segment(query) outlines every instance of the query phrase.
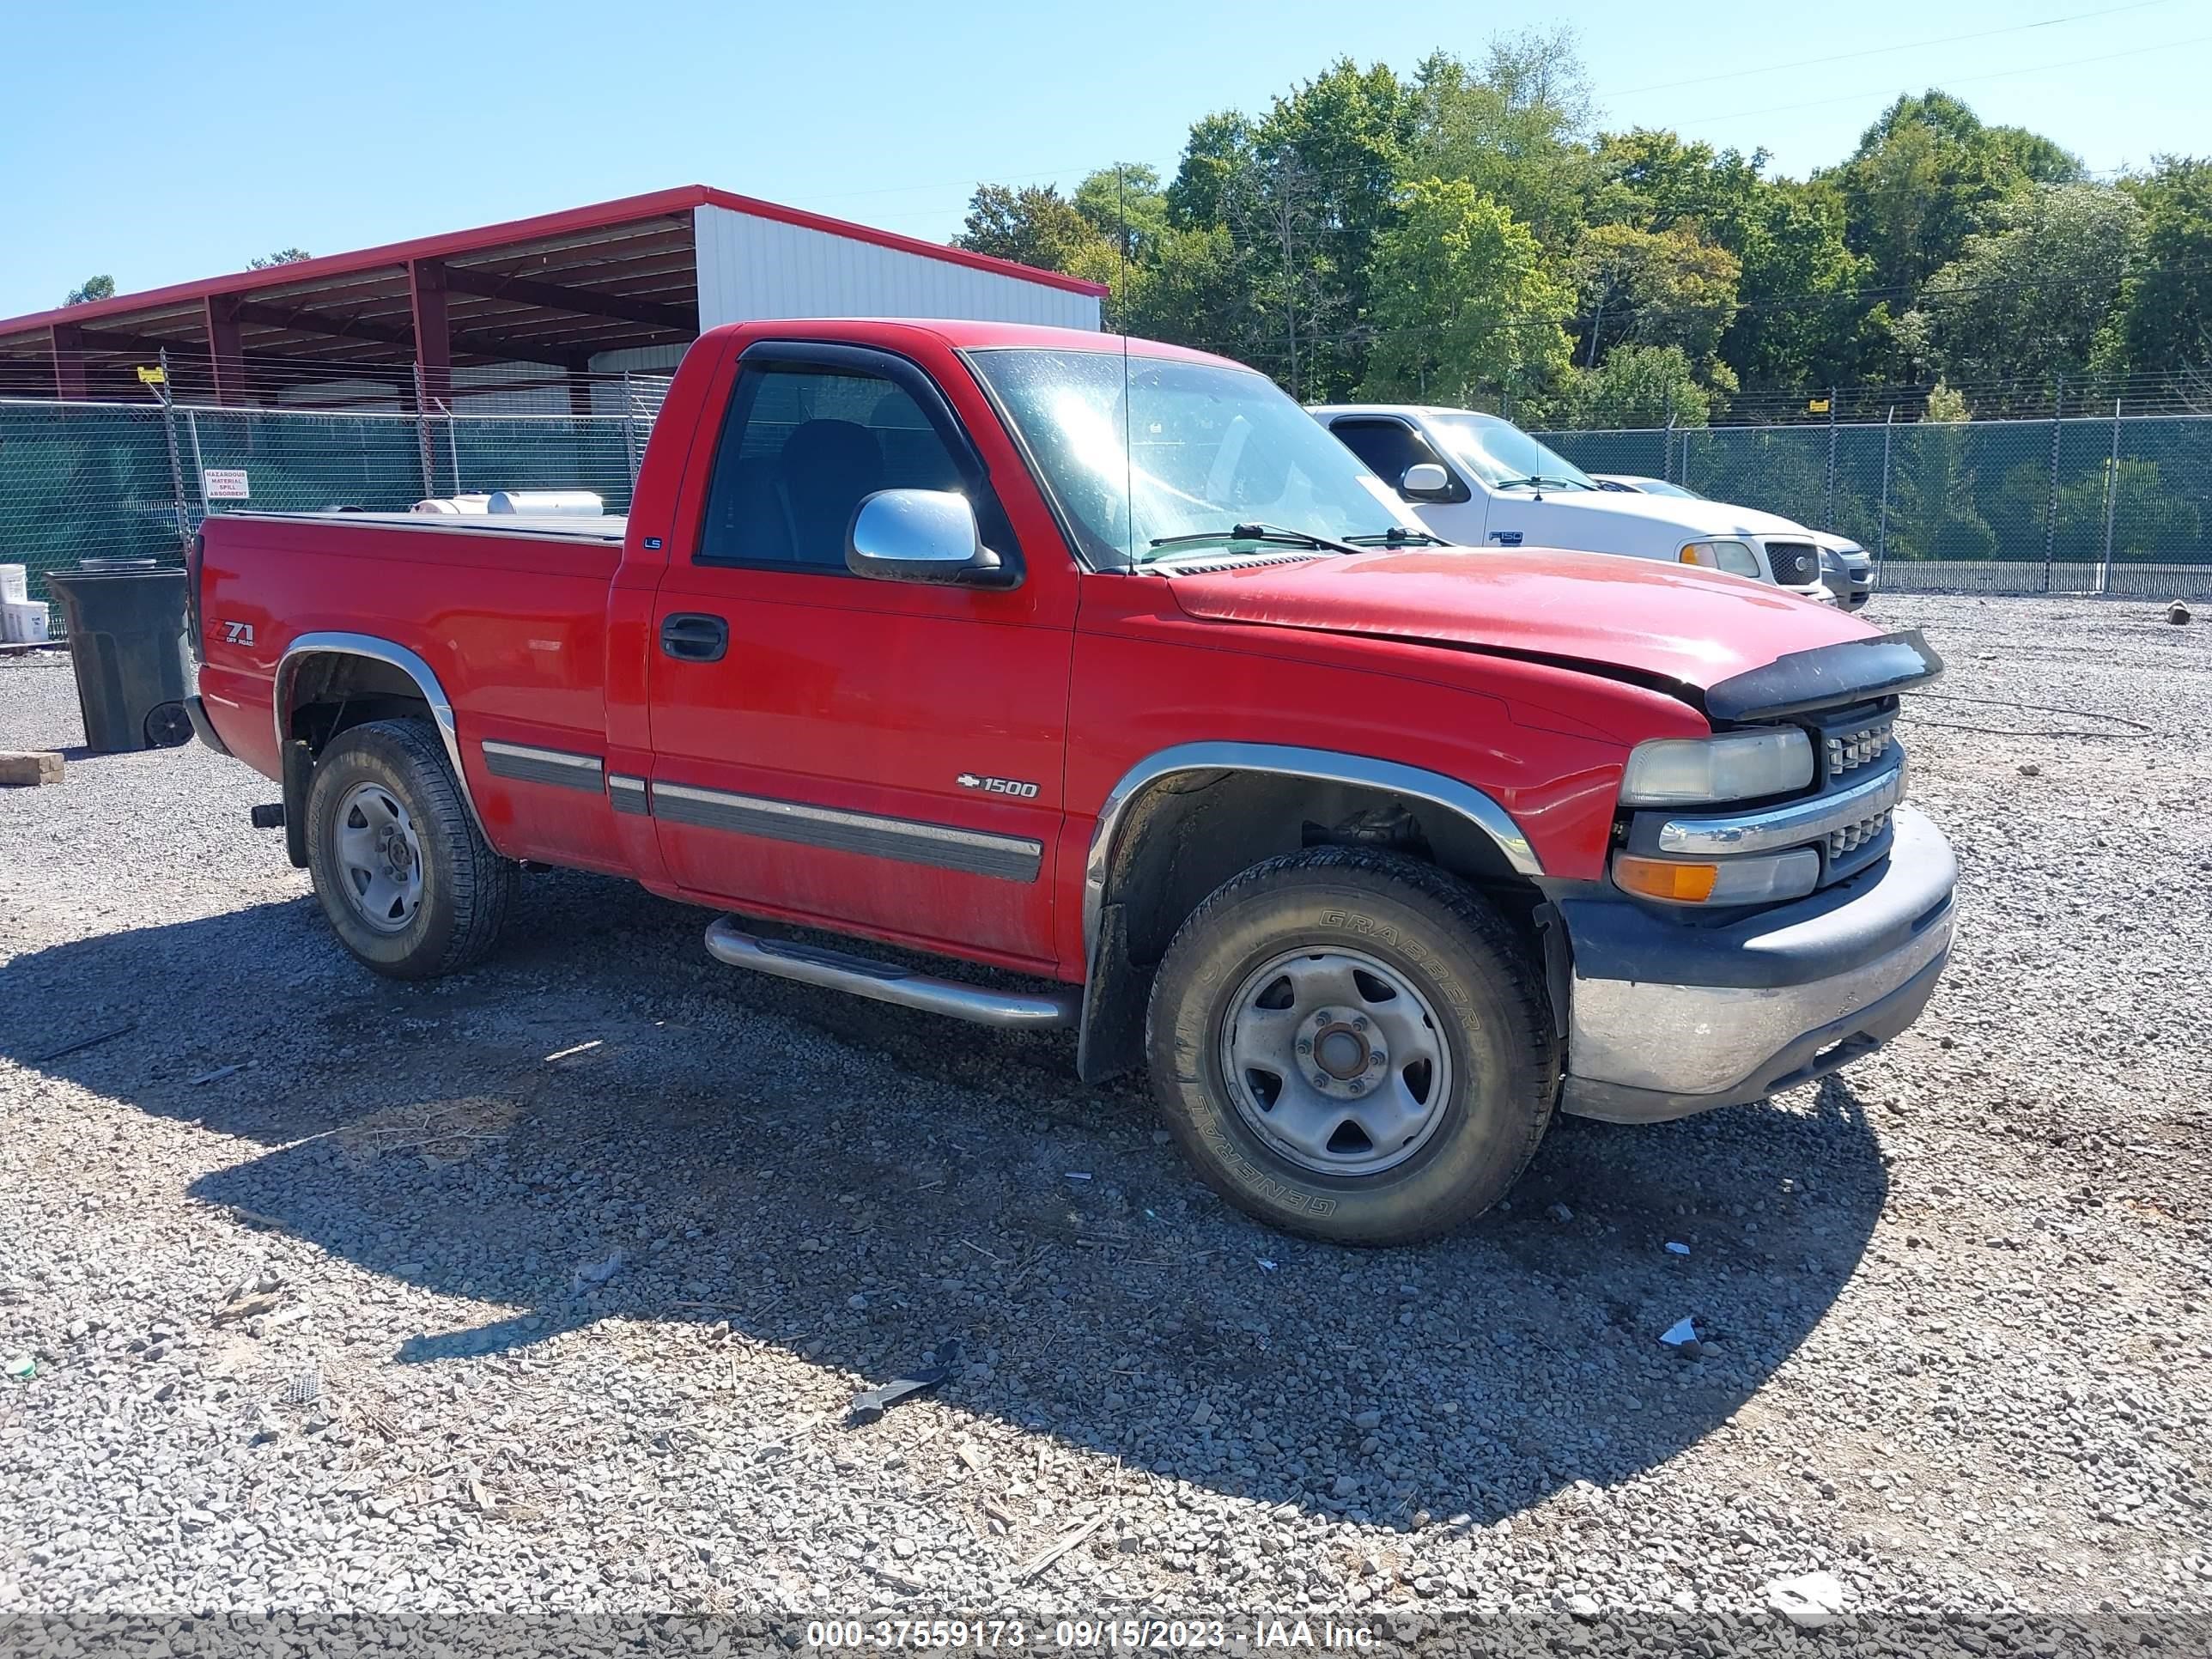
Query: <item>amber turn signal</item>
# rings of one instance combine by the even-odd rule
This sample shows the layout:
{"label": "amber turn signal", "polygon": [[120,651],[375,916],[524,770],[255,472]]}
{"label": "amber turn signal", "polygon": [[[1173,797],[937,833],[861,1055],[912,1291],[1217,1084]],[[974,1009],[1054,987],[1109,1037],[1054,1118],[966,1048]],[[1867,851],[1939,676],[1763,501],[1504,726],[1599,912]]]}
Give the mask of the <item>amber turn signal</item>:
{"label": "amber turn signal", "polygon": [[1712,863],[1648,858],[1623,854],[1613,860],[1613,880],[1624,890],[1642,896],[1676,902],[1703,903],[1711,898],[1718,878],[1719,867]]}

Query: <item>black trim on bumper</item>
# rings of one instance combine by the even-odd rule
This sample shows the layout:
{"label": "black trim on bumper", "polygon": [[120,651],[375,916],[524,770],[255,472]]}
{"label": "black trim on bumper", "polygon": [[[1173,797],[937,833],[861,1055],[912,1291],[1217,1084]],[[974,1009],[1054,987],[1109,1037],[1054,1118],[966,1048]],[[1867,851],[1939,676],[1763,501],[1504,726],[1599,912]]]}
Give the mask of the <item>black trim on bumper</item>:
{"label": "black trim on bumper", "polygon": [[1565,1079],[1560,1109],[1570,1115],[1619,1123],[1661,1122],[1722,1107],[1750,1103],[1828,1075],[1875,1050],[1913,1024],[1932,995],[1949,958],[1946,951],[1912,978],[1868,1007],[1795,1039],[1757,1066],[1741,1083],[1713,1093],[1674,1093],[1571,1076]]}
{"label": "black trim on bumper", "polygon": [[214,727],[199,696],[196,694],[185,696],[184,702],[187,715],[196,736],[201,743],[220,755],[230,757],[232,753]]}

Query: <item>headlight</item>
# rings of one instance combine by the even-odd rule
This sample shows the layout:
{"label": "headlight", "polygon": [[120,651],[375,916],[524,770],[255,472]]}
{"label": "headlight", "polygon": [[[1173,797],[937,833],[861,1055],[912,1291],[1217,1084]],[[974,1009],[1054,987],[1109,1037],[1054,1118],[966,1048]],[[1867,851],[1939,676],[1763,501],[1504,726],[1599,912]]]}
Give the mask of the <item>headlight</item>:
{"label": "headlight", "polygon": [[1762,574],[1758,556],[1748,544],[1731,538],[1686,543],[1679,550],[1678,562],[1694,564],[1758,580]]}
{"label": "headlight", "polygon": [[1803,731],[1792,726],[1693,739],[1658,739],[1640,744],[1632,751],[1624,775],[1620,799],[1626,805],[1664,806],[1746,799],[1784,793],[1807,787],[1814,777],[1814,757],[1810,740]]}
{"label": "headlight", "polygon": [[1614,884],[1631,894],[1669,903],[1728,905],[1767,902],[1802,896],[1815,890],[1820,869],[1819,854],[1808,847],[1776,854],[1699,861],[1619,854],[1613,860]]}

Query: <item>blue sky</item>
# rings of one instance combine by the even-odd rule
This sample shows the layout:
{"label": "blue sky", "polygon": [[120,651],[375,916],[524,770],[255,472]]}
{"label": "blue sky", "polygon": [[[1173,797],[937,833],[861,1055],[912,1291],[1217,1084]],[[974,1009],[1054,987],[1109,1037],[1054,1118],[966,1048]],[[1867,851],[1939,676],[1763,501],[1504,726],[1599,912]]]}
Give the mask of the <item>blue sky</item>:
{"label": "blue sky", "polygon": [[618,4],[552,0],[526,6],[149,3],[57,5],[13,0],[9,96],[0,116],[0,317],[46,308],[88,274],[110,271],[125,292],[227,271],[286,244],[323,254],[684,183],[708,183],[940,240],[952,234],[975,181],[1066,182],[1115,159],[1171,165],[1190,120],[1216,108],[1256,108],[1340,54],[1407,69],[1432,47],[1474,56],[1493,33],[1565,20],[1577,27],[1606,125],[1663,125],[1720,143],[1771,149],[1778,169],[1797,173],[1839,158],[1895,94],[1940,84],[1991,119],[2033,125],[2107,171],[2168,152],[2212,151],[2203,90],[2212,73],[2212,0],[1859,0],[1820,6],[1738,0],[1475,6],[1438,0],[1273,0],[1266,5],[1122,0],[1075,8],[975,0],[961,4]]}

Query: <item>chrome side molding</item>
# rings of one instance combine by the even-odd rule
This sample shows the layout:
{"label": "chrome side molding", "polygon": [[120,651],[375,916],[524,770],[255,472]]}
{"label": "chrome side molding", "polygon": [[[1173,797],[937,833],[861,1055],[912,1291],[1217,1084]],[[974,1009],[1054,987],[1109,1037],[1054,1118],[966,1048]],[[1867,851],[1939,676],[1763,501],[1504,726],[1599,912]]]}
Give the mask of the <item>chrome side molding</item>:
{"label": "chrome side molding", "polygon": [[1073,1025],[1080,1006],[1078,991],[1025,995],[920,975],[901,965],[812,945],[762,939],[742,931],[730,917],[712,923],[705,937],[709,953],[729,966],[837,990],[849,994],[1002,1029],[1048,1029]]}

